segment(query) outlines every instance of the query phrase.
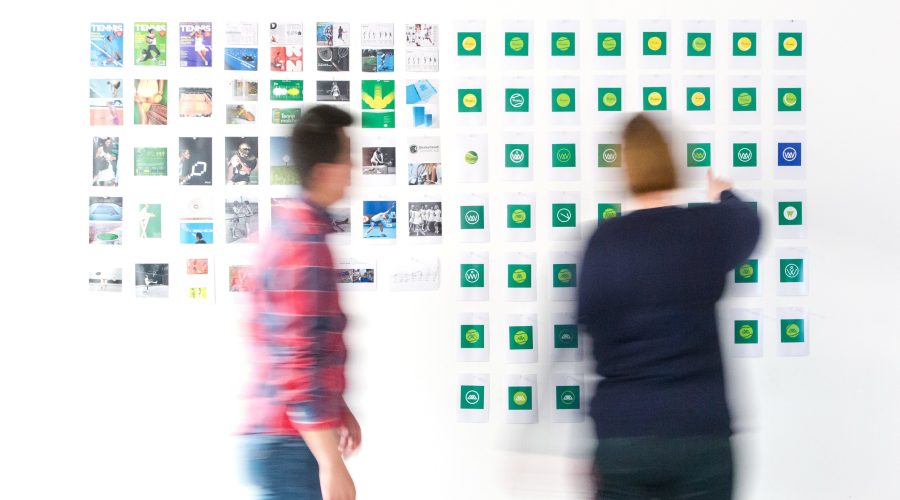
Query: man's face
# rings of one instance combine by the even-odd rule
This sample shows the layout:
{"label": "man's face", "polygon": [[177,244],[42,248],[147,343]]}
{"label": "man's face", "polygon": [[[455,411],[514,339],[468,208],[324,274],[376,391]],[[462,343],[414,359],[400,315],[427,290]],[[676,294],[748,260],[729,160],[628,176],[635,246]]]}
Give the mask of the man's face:
{"label": "man's face", "polygon": [[249,145],[245,143],[241,143],[238,149],[239,155],[242,158],[246,158],[249,156],[251,149]]}
{"label": "man's face", "polygon": [[347,188],[350,184],[351,174],[351,149],[350,140],[345,131],[342,129],[338,132],[340,145],[337,155],[333,162],[320,164],[317,168],[317,187],[332,200],[332,203],[343,198]]}
{"label": "man's face", "polygon": [[191,153],[189,149],[185,149],[182,153],[182,158],[187,159],[189,159],[191,155]]}

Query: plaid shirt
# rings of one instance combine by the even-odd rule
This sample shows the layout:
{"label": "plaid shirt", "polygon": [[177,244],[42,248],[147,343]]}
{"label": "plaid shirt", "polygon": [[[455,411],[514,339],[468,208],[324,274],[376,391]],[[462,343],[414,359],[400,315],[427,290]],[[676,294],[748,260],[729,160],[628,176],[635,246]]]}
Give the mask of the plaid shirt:
{"label": "plaid shirt", "polygon": [[272,237],[263,248],[258,267],[253,274],[251,329],[254,349],[254,382],[248,432],[281,435],[297,435],[297,431],[332,428],[340,425],[345,407],[342,395],[345,387],[344,368],[346,350],[342,334],[346,321],[339,304],[333,260],[324,238],[332,231],[331,220],[323,210],[303,200],[292,201],[289,205],[273,208]]}

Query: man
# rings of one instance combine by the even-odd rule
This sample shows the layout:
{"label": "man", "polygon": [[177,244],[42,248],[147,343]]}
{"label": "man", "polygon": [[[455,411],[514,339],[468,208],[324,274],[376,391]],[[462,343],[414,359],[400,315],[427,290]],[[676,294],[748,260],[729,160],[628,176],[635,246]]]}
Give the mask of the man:
{"label": "man", "polygon": [[304,499],[355,500],[355,487],[342,458],[359,447],[361,436],[359,425],[343,399],[346,351],[342,334],[347,322],[339,303],[333,260],[325,240],[333,225],[325,209],[343,197],[350,182],[351,156],[350,141],[344,129],[352,124],[352,117],[338,108],[319,105],[306,111],[295,127],[291,139],[292,153],[303,189],[300,197],[274,208],[270,241],[264,246],[253,279],[251,329],[255,351],[254,390],[247,435],[251,478],[260,487],[262,498],[278,500]]}
{"label": "man", "polygon": [[227,163],[228,171],[228,183],[232,185],[246,185],[250,183],[250,175],[257,166],[258,161],[257,157],[251,155],[251,148],[250,144],[246,142],[242,142],[239,146],[237,151],[233,153]]}
{"label": "man", "polygon": [[159,56],[160,58],[160,52],[157,46],[156,34],[154,28],[150,28],[147,30],[147,34],[145,38],[147,46],[144,52],[144,56],[141,60],[141,62],[145,62],[151,59],[155,62]]}

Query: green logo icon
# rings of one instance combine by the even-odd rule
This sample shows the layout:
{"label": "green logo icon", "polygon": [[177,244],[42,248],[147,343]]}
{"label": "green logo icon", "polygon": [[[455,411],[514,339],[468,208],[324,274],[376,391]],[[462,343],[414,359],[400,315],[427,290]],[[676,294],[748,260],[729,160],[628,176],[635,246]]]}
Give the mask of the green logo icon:
{"label": "green logo icon", "polygon": [[778,223],[782,226],[798,226],[803,224],[802,207],[802,202],[798,201],[789,201],[787,202],[778,202]]}
{"label": "green logo icon", "polygon": [[561,204],[552,204],[552,227],[576,227],[577,220],[576,219],[576,204],[572,203],[565,203]]}
{"label": "green logo icon", "polygon": [[529,144],[506,144],[505,147],[506,158],[505,165],[508,168],[525,168],[529,167]]}
{"label": "green logo icon", "polygon": [[666,93],[667,89],[664,87],[645,87],[643,90],[643,109],[646,111],[663,110],[667,110]]}
{"label": "green logo icon", "polygon": [[576,264],[572,263],[573,264],[553,264],[553,288],[569,288],[577,286]]}
{"label": "green logo icon", "polygon": [[696,57],[711,56],[711,33],[688,33],[688,37],[687,56],[692,57]]}
{"label": "green logo icon", "polygon": [[621,40],[622,34],[619,32],[600,32],[597,34],[598,46],[597,55],[602,57],[607,56],[622,56]]}
{"label": "green logo icon", "polygon": [[733,143],[733,167],[757,167],[757,143]]}
{"label": "green logo icon", "polygon": [[781,325],[781,343],[801,343],[805,341],[805,336],[804,319],[783,319],[780,321]]}
{"label": "green logo icon", "polygon": [[556,386],[556,408],[560,410],[571,410],[580,408],[580,386],[574,385],[576,386]]}
{"label": "green logo icon", "polygon": [[598,88],[598,111],[622,111],[622,88],[604,88]]}
{"label": "green logo icon", "polygon": [[552,98],[551,106],[553,112],[573,112],[576,110],[575,103],[575,88],[553,88],[551,94],[551,100]]}
{"label": "green logo icon", "polygon": [[531,278],[531,264],[508,264],[508,288],[531,288],[532,281]]}
{"label": "green logo icon", "polygon": [[801,88],[778,88],[778,111],[783,112],[797,112],[802,110],[801,93]]}
{"label": "green logo icon", "polygon": [[598,168],[616,168],[621,167],[621,144],[598,144]]}
{"label": "green logo icon", "polygon": [[457,40],[458,56],[481,56],[481,32],[459,32],[457,35]]}
{"label": "green logo icon", "polygon": [[574,143],[568,144],[552,144],[552,157],[551,164],[553,168],[561,168],[576,167],[576,147]]}
{"label": "green logo icon", "polygon": [[526,350],[534,348],[533,327],[529,325],[523,326],[509,326],[509,348],[512,350]]}
{"label": "green logo icon", "polygon": [[530,215],[531,209],[531,205],[507,205],[507,227],[509,228],[518,229],[531,228],[531,219]]}
{"label": "green logo icon", "polygon": [[461,385],[460,396],[460,409],[484,409],[484,396],[485,390],[484,386],[465,385]]}
{"label": "green logo icon", "polygon": [[460,285],[464,288],[483,288],[485,285],[484,264],[476,264],[466,263],[460,265]]}
{"label": "green logo icon", "polygon": [[803,259],[780,259],[780,281],[783,283],[800,283],[804,281],[804,263]]}
{"label": "green logo icon", "polygon": [[478,162],[479,156],[477,152],[475,151],[467,151],[464,155],[464,160],[466,164],[472,165],[476,164]]}
{"label": "green logo icon", "polygon": [[532,410],[532,386],[510,386],[508,389],[508,406],[509,410]]}
{"label": "green logo icon", "polygon": [[748,111],[757,111],[757,89],[753,87],[737,87],[732,89],[733,105],[733,111],[737,112]]}
{"label": "green logo icon", "polygon": [[474,229],[484,229],[485,225],[484,218],[484,213],[485,207],[482,205],[478,205],[474,206],[460,206],[460,213],[461,229],[465,230]]}
{"label": "green logo icon", "polygon": [[758,283],[759,279],[758,274],[758,260],[752,259],[740,265],[735,271],[734,279],[735,283]]}
{"label": "green logo icon", "polygon": [[687,150],[688,161],[687,163],[688,167],[707,167],[711,166],[711,143],[688,143]]}
{"label": "green logo icon", "polygon": [[558,324],[554,326],[554,348],[564,349],[571,348],[573,349],[578,347],[578,333],[577,326],[573,324]]}
{"label": "green logo icon", "polygon": [[687,111],[709,111],[711,108],[711,91],[709,87],[687,87]]}
{"label": "green logo icon", "polygon": [[733,35],[733,56],[756,56],[756,32],[735,32]]}
{"label": "green logo icon", "polygon": [[802,56],[802,33],[796,32],[784,32],[778,34],[778,55],[780,56],[795,57]]}
{"label": "green logo icon", "polygon": [[505,35],[505,56],[528,56],[528,47],[529,33],[525,32],[507,32]]}
{"label": "green logo icon", "polygon": [[661,56],[666,55],[667,51],[667,32],[643,32],[643,55],[648,56]]}
{"label": "green logo icon", "polygon": [[463,113],[478,112],[482,112],[482,89],[458,89],[458,112]]}
{"label": "green logo icon", "polygon": [[615,218],[621,215],[621,203],[598,203],[598,219],[602,222],[603,220]]}
{"label": "green logo icon", "polygon": [[507,88],[505,91],[506,98],[505,111],[510,112],[528,112],[530,107],[529,100],[529,89],[525,88]]}
{"label": "green logo icon", "polygon": [[553,32],[551,35],[551,56],[575,56],[575,32]]}
{"label": "green logo icon", "polygon": [[758,320],[736,320],[734,323],[734,342],[737,344],[759,344],[758,329]]}
{"label": "green logo icon", "polygon": [[484,348],[485,344],[484,334],[485,330],[484,325],[460,325],[460,347],[466,349],[477,349]]}

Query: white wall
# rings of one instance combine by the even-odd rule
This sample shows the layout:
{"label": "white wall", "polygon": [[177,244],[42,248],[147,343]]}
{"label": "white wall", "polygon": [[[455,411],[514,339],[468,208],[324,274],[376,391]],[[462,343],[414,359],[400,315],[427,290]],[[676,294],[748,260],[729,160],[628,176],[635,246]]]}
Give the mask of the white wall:
{"label": "white wall", "polygon": [[[44,5],[3,34],[5,44],[26,43],[7,64],[8,183],[5,192],[11,227],[2,240],[7,263],[4,274],[0,382],[5,401],[0,415],[2,490],[8,498],[250,498],[241,476],[235,433],[242,417],[239,393],[246,367],[239,309],[222,290],[215,306],[199,308],[181,300],[136,301],[128,290],[112,301],[89,296],[84,283],[89,261],[99,254],[86,245],[87,145],[93,133],[85,124],[87,79],[94,77],[87,64],[87,28],[89,21],[188,20],[301,20],[309,33],[314,21],[393,21],[396,34],[404,22],[428,21],[441,24],[442,91],[453,89],[453,20],[486,19],[491,30],[507,19],[532,19],[539,38],[548,19],[581,19],[585,31],[593,19],[626,19],[634,32],[640,19],[671,19],[676,32],[682,19],[716,19],[721,33],[731,19],[760,19],[767,28],[775,20],[798,18],[807,20],[807,181],[811,290],[809,298],[793,301],[775,298],[774,287],[766,287],[763,305],[770,317],[777,305],[801,303],[809,307],[811,352],[807,358],[779,358],[769,342],[764,357],[731,362],[742,463],[738,497],[748,499],[879,499],[892,497],[898,468],[900,345],[892,314],[898,305],[897,280],[898,221],[889,204],[899,177],[892,147],[897,137],[893,25],[880,3],[864,1],[838,7],[824,2],[641,2],[497,3],[461,1],[449,3],[321,3],[249,9],[245,2],[226,9],[221,3],[136,5],[92,3],[76,12],[47,17]],[[454,267],[460,246],[448,237],[442,247],[412,247],[405,243],[373,250],[381,261],[416,250],[441,256],[444,274],[441,292],[424,294],[356,293],[344,297],[353,324],[346,336],[352,352],[348,400],[363,424],[364,446],[350,464],[361,498],[584,498],[585,485],[575,482],[590,453],[589,425],[550,424],[544,413],[538,426],[509,426],[495,410],[489,425],[455,424],[455,382],[458,373],[488,371],[497,397],[505,372],[546,373],[554,369],[543,351],[540,365],[523,367],[506,364],[496,336],[490,364],[458,364],[453,347],[454,313],[469,306],[457,301]],[[186,254],[173,243],[155,250],[126,245],[107,254],[121,263],[127,280],[134,262],[162,254],[176,265]],[[452,94],[442,99],[445,156],[456,133]],[[500,287],[491,291],[490,312],[497,318],[522,306],[505,302]],[[468,191],[448,174],[442,191],[446,214],[452,212],[454,194]],[[508,248],[501,240],[496,210],[490,252],[499,264]],[[219,265],[248,257],[222,245],[214,247]],[[561,246],[542,239],[524,247],[541,254]],[[491,193],[527,189],[502,183],[492,171]],[[310,97],[317,75],[309,62],[303,75]],[[781,186],[769,176],[753,187],[768,193]],[[583,203],[597,189],[582,175]],[[504,131],[496,112],[490,119],[491,134]],[[538,313],[559,309],[540,297]],[[225,71],[215,70],[216,89],[224,88]],[[723,143],[728,129],[721,115],[717,135]],[[352,251],[369,250],[356,232]],[[538,178],[529,188],[542,193],[549,185]],[[500,71],[492,66],[488,80],[498,86]],[[393,187],[403,201],[412,187]],[[534,84],[544,82],[538,61]],[[123,185],[126,201],[138,191]],[[218,123],[209,135],[227,135]],[[592,69],[582,70],[588,86]],[[398,88],[407,76],[397,71]],[[629,84],[638,81],[629,67]]]}

